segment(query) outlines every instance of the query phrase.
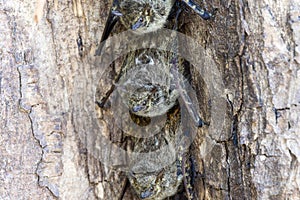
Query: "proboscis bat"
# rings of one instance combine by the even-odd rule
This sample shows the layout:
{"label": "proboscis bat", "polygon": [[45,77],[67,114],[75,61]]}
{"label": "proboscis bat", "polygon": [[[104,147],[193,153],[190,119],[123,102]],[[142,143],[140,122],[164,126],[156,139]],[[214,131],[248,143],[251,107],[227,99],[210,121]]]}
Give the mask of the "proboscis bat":
{"label": "proboscis bat", "polygon": [[[174,113],[170,110],[178,105],[178,98],[181,97],[195,125],[200,127],[204,124],[197,111],[194,107],[193,102],[185,90],[186,81],[182,75],[183,71],[182,59],[178,58],[176,54],[160,50],[152,49],[143,49],[130,52],[124,59],[119,75],[117,76],[110,92],[97,103],[102,108],[109,97],[115,86],[121,87],[124,92],[121,96],[124,102],[128,107],[129,112],[139,117],[154,117],[168,113],[167,123],[161,132],[149,138],[143,139],[137,139],[133,148],[134,152],[143,152],[158,149],[165,145],[177,143],[176,138],[182,134],[180,118],[178,120],[178,114]],[[125,0],[121,1],[115,1],[102,37],[102,41],[107,38],[114,25],[119,21],[127,29],[131,29],[134,34],[142,34],[158,30],[164,26],[167,22],[168,17],[174,3],[174,0],[154,0],[140,1]],[[159,170],[140,172],[133,169],[128,172],[127,176],[133,188],[141,199],[164,199],[175,194],[184,179],[187,186],[184,171],[184,155],[187,154],[187,148],[179,146],[173,150],[178,152],[174,161],[169,165]],[[188,0],[183,2],[197,12],[203,19],[210,19],[212,15],[203,10],[192,1]],[[138,166],[141,168],[151,165],[148,161],[144,161]],[[190,200],[192,195],[188,192],[187,196]],[[96,55],[102,50],[100,46]],[[191,191],[187,187],[186,191]]]}
{"label": "proboscis bat", "polygon": [[[181,2],[190,8],[194,11],[205,20],[211,19],[214,15],[208,12],[203,9],[192,0],[114,0],[113,3],[112,8],[110,12],[101,38],[101,42],[105,41],[108,37],[116,24],[119,20],[126,30],[131,30],[135,34],[141,34],[155,31],[161,28],[163,28],[166,23],[170,13],[174,5]],[[101,51],[103,43],[102,42],[96,52],[96,55],[99,55]]]}

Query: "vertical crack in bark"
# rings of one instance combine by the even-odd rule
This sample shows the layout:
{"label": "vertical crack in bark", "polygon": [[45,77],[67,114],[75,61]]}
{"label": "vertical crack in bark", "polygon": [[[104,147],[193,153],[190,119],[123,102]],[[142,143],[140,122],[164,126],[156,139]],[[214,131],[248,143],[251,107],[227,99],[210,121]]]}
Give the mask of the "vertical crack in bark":
{"label": "vertical crack in bark", "polygon": [[[233,125],[232,134],[234,146],[236,148],[237,152],[236,158],[239,166],[238,169],[240,169],[240,177],[239,176],[235,177],[238,179],[240,178],[242,183],[244,183],[238,187],[242,190],[242,191],[244,198],[246,198],[245,189],[244,191],[245,185],[244,174],[243,161],[241,158],[241,154],[242,150],[240,144],[239,146],[238,129],[239,119],[241,119],[242,110],[243,110],[244,101],[245,97],[244,98],[245,93],[244,88],[245,87],[244,83],[245,79],[244,78],[245,74],[243,68],[242,59],[242,55],[241,55],[237,57],[236,56],[235,62],[237,67],[240,69],[241,79],[240,85],[241,93],[240,103],[235,115],[233,117],[233,122],[232,127]],[[244,31],[243,29],[242,33]]]}
{"label": "vertical crack in bark", "polygon": [[[242,56],[239,56],[235,58],[235,65],[240,71],[241,76],[241,80],[239,81],[240,85],[239,87],[241,91],[241,93],[240,91],[241,96],[239,99],[239,104],[234,104],[230,99],[228,95],[227,96],[227,101],[230,106],[231,128],[230,133],[231,131],[231,135],[230,140],[224,142],[226,154],[226,161],[228,168],[228,176],[227,181],[228,193],[228,197],[231,198],[233,190],[232,189],[236,187],[231,185],[232,179],[231,181],[232,178],[239,179],[244,183],[244,175],[242,163],[243,163],[242,159],[241,159],[239,142],[238,129],[239,120],[241,117],[244,101],[244,74],[241,63],[242,62],[241,57]],[[231,177],[231,173],[232,167],[233,167],[240,170],[240,172],[239,176],[235,177]],[[236,159],[238,166],[231,166],[232,161],[231,154]],[[230,149],[230,142],[234,143],[233,144],[233,148],[234,152],[230,152],[229,147]],[[242,189],[243,193],[243,194],[240,195],[245,195],[245,193],[243,185],[239,185],[238,187]],[[235,108],[234,105],[239,105],[238,108]],[[240,181],[236,180],[234,180],[238,182]]]}
{"label": "vertical crack in bark", "polygon": [[[235,151],[234,156],[237,160],[237,164],[236,168],[240,170],[240,174],[235,177],[237,183],[241,181],[242,185],[237,186],[241,193],[240,195],[244,196],[245,199],[247,199],[245,188],[245,181],[243,163],[242,157],[241,153],[243,152],[239,143],[238,129],[239,121],[241,118],[244,102],[245,96],[244,86],[245,88],[245,75],[243,67],[244,66],[243,59],[242,59],[245,54],[245,44],[246,38],[249,33],[249,28],[246,23],[245,16],[245,11],[244,13],[245,6],[243,1],[238,1],[237,4],[238,15],[237,20],[237,33],[239,37],[240,44],[240,48],[238,54],[234,59],[235,65],[240,74],[240,80],[238,80],[240,90],[241,97],[238,99],[239,101],[238,107],[236,108],[232,107],[234,106],[232,102],[230,102],[231,108],[232,120],[231,137],[233,143],[233,147]],[[229,197],[231,196],[231,191],[230,179],[228,179],[228,183]],[[229,171],[231,168],[229,164]],[[235,109],[235,114],[234,112]]]}
{"label": "vertical crack in bark", "polygon": [[[39,140],[36,136],[33,125],[33,120],[31,116],[32,108],[35,106],[33,105],[32,105],[28,108],[26,108],[21,105],[21,101],[23,97],[22,86],[22,77],[19,66],[18,68],[17,66],[17,71],[19,75],[19,94],[20,96],[18,104],[19,105],[19,109],[25,113],[29,120],[31,133],[33,138],[37,141],[36,142],[39,146],[41,150],[41,154],[37,163],[35,171],[35,176],[37,177],[37,181],[39,184],[40,180],[40,176],[38,174],[38,169],[41,163],[42,163],[43,154],[43,148]],[[49,192],[52,193],[55,197],[55,194],[49,189],[51,188],[46,187]]]}
{"label": "vertical crack in bark", "polygon": [[47,102],[45,102],[44,97],[41,93],[40,82],[41,77],[37,68],[33,64],[29,65],[28,63],[25,65],[21,65],[17,67],[19,78],[19,88],[20,98],[18,104],[21,111],[25,112],[29,120],[31,133],[41,148],[41,154],[37,163],[36,174],[38,178],[38,182],[40,186],[45,186],[54,196],[59,197],[59,189],[58,187],[59,183],[57,177],[61,176],[62,166],[61,160],[62,152],[62,119],[58,116],[52,116],[47,110]]}
{"label": "vertical crack in bark", "polygon": [[[30,122],[31,132],[32,135],[35,139],[41,150],[41,155],[40,153],[39,161],[37,163],[35,171],[35,174],[37,178],[37,181],[39,184],[40,180],[40,176],[38,174],[38,169],[40,165],[42,162],[43,154],[44,154],[42,145],[41,145],[39,140],[36,136],[34,132],[33,121],[32,117],[31,116],[31,115],[32,107],[27,115]],[[49,189],[51,188],[46,187],[49,192],[53,195],[55,196],[55,194]]]}
{"label": "vertical crack in bark", "polygon": [[228,199],[232,199],[231,196],[231,188],[230,184],[231,174],[231,169],[230,165],[229,156],[230,153],[228,147],[227,142],[224,142],[224,145],[226,153],[226,162],[228,167],[227,170],[227,186],[228,192],[227,190]]}

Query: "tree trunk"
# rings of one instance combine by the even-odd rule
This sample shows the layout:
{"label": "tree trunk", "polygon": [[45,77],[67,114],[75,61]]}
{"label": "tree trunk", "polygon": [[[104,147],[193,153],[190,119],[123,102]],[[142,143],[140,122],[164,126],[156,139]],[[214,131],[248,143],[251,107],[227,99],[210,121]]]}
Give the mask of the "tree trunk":
{"label": "tree trunk", "polygon": [[[92,80],[95,61],[94,55],[100,40],[109,11],[112,2],[100,1],[53,1],[37,0],[35,1],[0,1],[0,47],[1,62],[0,81],[1,120],[0,141],[0,199],[119,199],[124,191],[123,199],[138,199],[132,188],[127,186],[125,173],[106,166],[92,153],[76,124],[86,120],[75,114],[80,109],[75,101],[81,101],[76,97],[82,85],[78,80]],[[198,2],[209,10],[218,9],[213,20],[204,21],[189,9],[179,19],[183,33],[191,37],[205,47],[206,55],[213,59],[224,83],[224,107],[216,108],[224,111],[225,118],[220,137],[214,139],[212,148],[204,157],[200,154],[202,138],[200,134],[195,138],[191,150],[195,165],[196,178],[194,187],[195,199],[300,199],[299,145],[300,141],[300,66],[300,2],[296,0],[270,1],[265,0],[229,1],[218,1],[214,0],[206,3]],[[102,76],[100,85],[105,92],[113,75],[108,73]],[[115,128],[106,122],[99,120],[103,135],[107,135]],[[124,139],[115,131],[109,138],[115,142]],[[111,113],[99,111],[99,119],[109,119]],[[193,79],[197,80],[197,72],[191,70]],[[205,116],[210,116],[208,111],[204,110]]]}

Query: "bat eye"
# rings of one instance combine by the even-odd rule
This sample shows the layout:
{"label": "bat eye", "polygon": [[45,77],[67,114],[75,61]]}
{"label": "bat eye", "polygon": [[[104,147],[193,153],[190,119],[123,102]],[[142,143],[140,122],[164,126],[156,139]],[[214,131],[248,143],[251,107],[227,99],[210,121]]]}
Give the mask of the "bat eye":
{"label": "bat eye", "polygon": [[142,103],[143,106],[145,106],[147,102],[144,100]]}

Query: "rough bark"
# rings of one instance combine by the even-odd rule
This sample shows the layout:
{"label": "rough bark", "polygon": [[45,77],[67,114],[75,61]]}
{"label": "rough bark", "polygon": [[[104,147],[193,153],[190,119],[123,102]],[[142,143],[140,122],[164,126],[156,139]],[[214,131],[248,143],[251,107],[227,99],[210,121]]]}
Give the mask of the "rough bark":
{"label": "rough bark", "polygon": [[[0,53],[1,57],[0,86],[1,117],[0,144],[0,199],[118,199],[126,182],[125,174],[104,166],[88,152],[75,127],[74,110],[75,78],[79,74],[84,78],[89,79],[92,66],[90,61],[93,57],[102,33],[111,2],[103,1],[53,1],[38,0],[34,1],[0,1]],[[227,99],[226,114],[222,135],[217,141],[212,151],[203,159],[198,152],[201,138],[195,138],[192,149],[198,175],[195,187],[196,199],[300,199],[300,174],[299,170],[300,150],[300,77],[300,3],[296,0],[271,1],[265,0],[244,0],[218,1],[214,0],[204,5],[210,10],[218,8],[215,18],[210,21],[204,21],[191,12],[185,13],[180,19],[183,26],[183,32],[199,41],[215,61],[221,74],[225,87],[224,95]],[[130,187],[126,191],[124,199],[137,199]],[[117,136],[112,136],[115,141],[122,139]],[[107,124],[103,123],[103,130],[107,130]],[[109,73],[106,78],[111,78]]]}

